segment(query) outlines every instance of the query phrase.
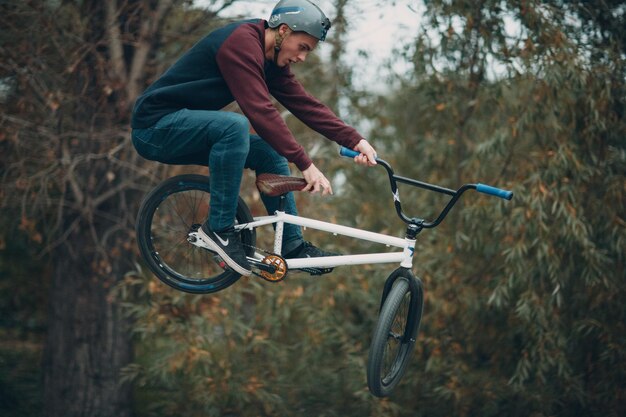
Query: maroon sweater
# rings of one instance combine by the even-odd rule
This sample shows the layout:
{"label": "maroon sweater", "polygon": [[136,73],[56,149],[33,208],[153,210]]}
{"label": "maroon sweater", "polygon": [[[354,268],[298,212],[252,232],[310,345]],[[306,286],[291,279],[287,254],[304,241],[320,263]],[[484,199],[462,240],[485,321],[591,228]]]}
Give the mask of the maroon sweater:
{"label": "maroon sweater", "polygon": [[277,151],[301,170],[308,168],[312,162],[300,144],[298,144],[270,99],[270,95],[274,97],[293,114],[308,126],[328,138],[351,149],[363,138],[356,130],[343,122],[326,106],[308,93],[296,79],[288,66],[281,68],[265,58],[265,30],[267,25],[264,20],[256,19],[232,23],[211,33],[194,45],[138,98],[134,108],[131,126],[137,129],[150,127],[165,115],[185,108],[195,110],[219,110],[233,101],[237,102],[257,133]]}

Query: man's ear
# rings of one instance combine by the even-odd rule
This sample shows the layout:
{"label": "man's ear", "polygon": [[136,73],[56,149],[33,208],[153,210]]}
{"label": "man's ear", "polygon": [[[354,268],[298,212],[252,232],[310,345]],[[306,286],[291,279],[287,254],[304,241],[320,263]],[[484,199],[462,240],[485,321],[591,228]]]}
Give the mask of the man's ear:
{"label": "man's ear", "polygon": [[284,36],[291,30],[287,24],[283,23],[279,25],[278,29],[278,33],[282,36]]}

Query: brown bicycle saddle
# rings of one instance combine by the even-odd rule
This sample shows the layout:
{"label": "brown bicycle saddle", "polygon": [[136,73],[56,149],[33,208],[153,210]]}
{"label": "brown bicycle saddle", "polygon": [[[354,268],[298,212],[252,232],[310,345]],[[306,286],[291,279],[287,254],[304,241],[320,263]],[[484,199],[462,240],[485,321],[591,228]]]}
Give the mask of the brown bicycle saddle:
{"label": "brown bicycle saddle", "polygon": [[256,185],[260,192],[269,196],[279,196],[288,192],[295,191],[300,191],[307,186],[307,182],[302,178],[265,173],[257,176]]}

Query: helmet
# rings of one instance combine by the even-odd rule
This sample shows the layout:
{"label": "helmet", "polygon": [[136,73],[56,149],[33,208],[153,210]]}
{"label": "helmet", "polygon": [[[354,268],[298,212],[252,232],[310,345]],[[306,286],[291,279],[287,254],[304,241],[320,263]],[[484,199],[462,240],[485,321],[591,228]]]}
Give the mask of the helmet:
{"label": "helmet", "polygon": [[324,41],[327,33],[331,26],[331,22],[319,8],[314,4],[307,0],[281,0],[275,6],[268,21],[269,27],[275,28],[283,24],[285,24],[294,31],[300,31],[305,32],[319,40]]}

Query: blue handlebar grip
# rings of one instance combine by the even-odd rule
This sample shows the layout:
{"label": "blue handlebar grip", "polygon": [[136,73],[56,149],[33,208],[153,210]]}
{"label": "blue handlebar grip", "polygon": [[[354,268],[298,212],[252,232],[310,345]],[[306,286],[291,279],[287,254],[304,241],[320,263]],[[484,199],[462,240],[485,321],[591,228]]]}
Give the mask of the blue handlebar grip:
{"label": "blue handlebar grip", "polygon": [[342,146],[340,149],[340,152],[339,152],[341,156],[353,158],[361,154],[360,153],[360,152],[352,150],[348,148]]}
{"label": "blue handlebar grip", "polygon": [[477,184],[475,189],[479,192],[499,197],[507,200],[511,200],[513,196],[513,192],[511,191],[501,189],[487,185],[481,184]]}

